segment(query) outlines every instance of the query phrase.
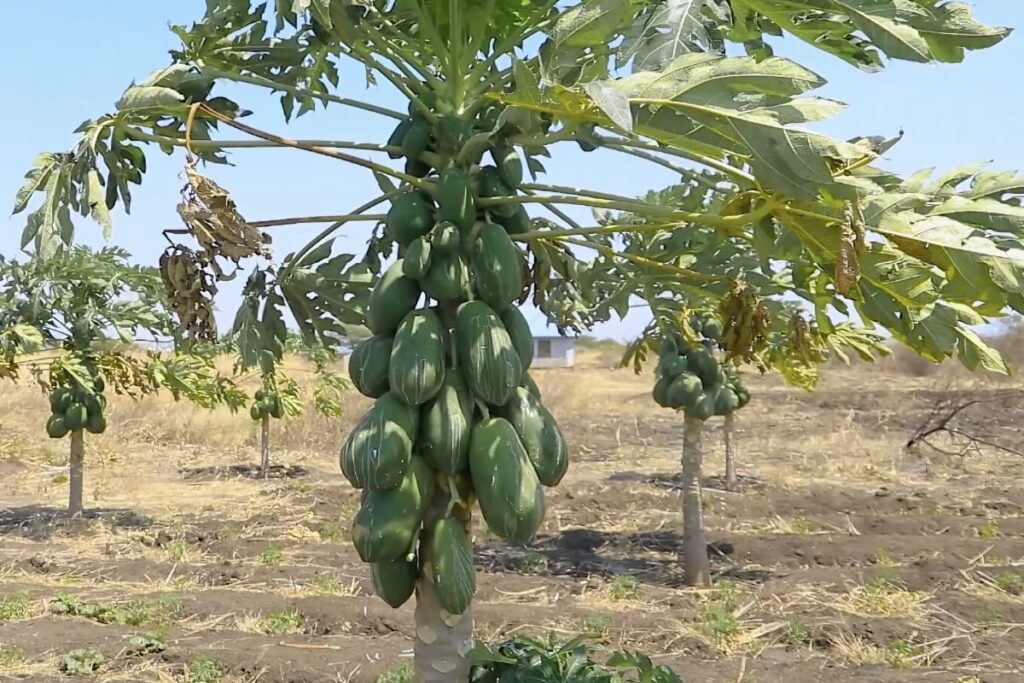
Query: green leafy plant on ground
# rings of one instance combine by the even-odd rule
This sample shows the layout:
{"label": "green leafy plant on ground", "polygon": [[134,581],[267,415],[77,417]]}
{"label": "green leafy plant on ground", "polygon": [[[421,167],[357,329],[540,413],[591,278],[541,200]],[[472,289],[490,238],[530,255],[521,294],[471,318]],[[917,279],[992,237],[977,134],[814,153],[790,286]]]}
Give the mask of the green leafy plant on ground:
{"label": "green leafy plant on ground", "polygon": [[163,652],[167,647],[162,634],[154,632],[136,634],[129,639],[129,645],[131,654],[139,656]]}
{"label": "green leafy plant on ground", "polygon": [[25,654],[22,650],[14,648],[0,647],[0,672],[8,670],[23,664],[27,659]]}
{"label": "green leafy plant on ground", "polygon": [[50,600],[50,612],[57,615],[78,616],[105,624],[117,623],[129,626],[158,625],[165,625],[173,621],[181,611],[181,601],[177,596],[166,594],[153,599],[133,601],[125,604],[88,602],[76,596],[61,594]]}
{"label": "green leafy plant on ground", "polygon": [[553,638],[545,639],[522,637],[494,647],[478,645],[473,654],[475,665],[471,680],[477,683],[531,683],[565,681],[576,683],[682,683],[682,679],[666,666],[654,665],[648,657],[627,651],[616,651],[594,646],[585,636],[559,643]]}
{"label": "green leafy plant on ground", "polygon": [[275,545],[271,544],[266,549],[262,551],[258,557],[259,564],[270,567],[279,566],[283,558],[283,554],[281,549]]}
{"label": "green leafy plant on ground", "polygon": [[377,677],[376,683],[414,683],[414,672],[411,666],[407,663],[403,663],[391,670]]}
{"label": "green leafy plant on ground", "polygon": [[198,656],[193,661],[186,665],[184,675],[186,683],[219,683],[227,672],[227,668],[220,662],[207,656]]}
{"label": "green leafy plant on ground", "polygon": [[72,675],[91,675],[97,672],[106,661],[104,656],[99,652],[93,649],[77,649],[63,655],[60,660],[59,668],[63,672]]}
{"label": "green leafy plant on ground", "polygon": [[0,597],[0,621],[13,621],[26,618],[31,613],[31,601],[27,593],[23,593],[10,594]]}
{"label": "green leafy plant on ground", "polygon": [[636,578],[632,576],[618,576],[611,583],[609,588],[611,600],[615,601],[636,600],[640,595],[639,584]]}
{"label": "green leafy plant on ground", "polygon": [[301,632],[305,625],[305,617],[300,613],[296,611],[288,612],[275,612],[267,615],[262,619],[261,629],[265,634],[272,635],[282,635]]}

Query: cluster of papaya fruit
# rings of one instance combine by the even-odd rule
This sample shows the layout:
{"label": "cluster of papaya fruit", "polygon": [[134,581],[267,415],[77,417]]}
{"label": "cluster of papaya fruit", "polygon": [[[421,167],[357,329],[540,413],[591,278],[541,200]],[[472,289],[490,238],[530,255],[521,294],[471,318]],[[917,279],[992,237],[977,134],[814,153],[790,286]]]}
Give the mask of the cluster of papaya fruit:
{"label": "cluster of papaya fruit", "polygon": [[340,453],[340,467],[352,486],[362,490],[361,505],[352,522],[352,539],[362,560],[371,564],[376,592],[394,608],[406,603],[420,577],[432,583],[442,607],[452,615],[464,613],[476,591],[472,551],[467,525],[474,501],[479,503],[485,522],[499,537],[523,544],[536,534],[545,513],[543,487],[557,485],[569,467],[565,440],[528,372],[533,360],[534,342],[527,322],[516,304],[529,284],[524,277],[524,257],[510,238],[510,232],[526,230],[530,220],[521,206],[483,205],[480,198],[513,195],[522,173],[513,170],[515,153],[496,143],[490,151],[500,165],[481,167],[458,152],[472,126],[451,115],[442,115],[435,129],[416,117],[400,125],[394,136],[408,155],[407,168],[419,160],[415,153],[435,149],[443,168],[414,167],[435,182],[433,191],[412,191],[395,197],[385,225],[388,234],[399,246],[399,259],[387,269],[371,293],[366,319],[373,336],[356,345],[349,360],[349,374],[356,389],[376,401],[350,434]]}
{"label": "cluster of papaya fruit", "polygon": [[51,415],[46,424],[47,433],[50,438],[59,439],[76,430],[84,429],[92,434],[102,434],[106,429],[107,424],[104,414],[107,402],[103,392],[105,388],[105,381],[101,377],[94,380],[92,388],[88,389],[78,384],[72,387],[62,386],[55,388],[50,396]]}
{"label": "cluster of papaya fruit", "polygon": [[255,400],[250,409],[250,415],[253,420],[258,422],[267,417],[271,417],[275,419],[281,419],[284,415],[283,405],[278,394],[261,388],[255,392]]}
{"label": "cluster of papaya fruit", "polygon": [[663,339],[656,373],[657,377],[653,392],[654,401],[662,407],[685,411],[689,415],[705,421],[715,415],[726,416],[745,406],[750,400],[750,393],[742,384],[739,373],[732,367],[719,362],[715,355],[723,330],[722,322],[712,316],[694,315],[689,322],[691,328],[700,341],[696,344],[689,343],[677,332]]}

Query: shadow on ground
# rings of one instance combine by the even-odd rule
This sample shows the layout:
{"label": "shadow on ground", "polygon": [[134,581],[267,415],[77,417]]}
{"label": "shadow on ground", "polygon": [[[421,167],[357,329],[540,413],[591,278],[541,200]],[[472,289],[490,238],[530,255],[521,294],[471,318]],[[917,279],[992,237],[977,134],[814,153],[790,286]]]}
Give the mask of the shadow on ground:
{"label": "shadow on ground", "polygon": [[[200,481],[235,478],[258,479],[263,478],[259,464],[240,464],[227,466],[211,466],[179,469],[182,479],[193,481]],[[277,464],[270,466],[266,479],[295,479],[308,476],[309,472],[306,468],[297,465],[285,466]]]}
{"label": "shadow on ground", "polygon": [[[677,558],[682,548],[682,536],[672,531],[626,534],[582,529],[569,529],[560,533],[539,536],[529,549],[498,542],[479,547],[476,555],[479,565],[485,570],[579,578],[599,576],[607,580],[624,575],[633,575],[641,582],[672,587],[683,586],[682,565]],[[760,583],[778,575],[769,571],[739,567],[731,560],[734,550],[733,544],[718,540],[707,545],[713,575],[751,582]],[[671,557],[653,556],[653,553],[671,554]]]}
{"label": "shadow on ground", "polygon": [[0,535],[18,535],[34,540],[46,540],[57,534],[87,527],[92,522],[98,522],[115,527],[140,529],[150,527],[154,520],[131,509],[97,508],[85,510],[81,517],[69,518],[65,509],[48,506],[34,505],[14,508],[0,509]]}

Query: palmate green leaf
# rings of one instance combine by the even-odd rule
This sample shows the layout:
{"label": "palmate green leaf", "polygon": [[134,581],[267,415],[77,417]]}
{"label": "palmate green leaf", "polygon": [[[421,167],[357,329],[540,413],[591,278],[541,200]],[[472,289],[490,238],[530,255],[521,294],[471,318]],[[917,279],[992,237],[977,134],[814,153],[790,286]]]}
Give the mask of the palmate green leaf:
{"label": "palmate green leaf", "polygon": [[136,109],[142,109],[175,105],[182,103],[185,99],[183,95],[173,88],[158,86],[140,86],[134,85],[127,88],[115,105],[119,111],[128,111]]}
{"label": "palmate green leaf", "polygon": [[663,0],[659,2],[647,3],[635,20],[632,29],[628,32],[617,51],[616,62],[619,66],[633,62],[633,71],[657,71],[687,52],[723,52],[724,48],[716,24],[724,22],[728,16],[728,5],[717,0]]}
{"label": "palmate green leaf", "polygon": [[1012,205],[989,198],[971,199],[960,196],[953,196],[944,203],[930,211],[930,215],[937,216],[946,216],[968,224],[988,228],[996,231],[1009,233],[1019,236],[1024,235],[1024,207]]}
{"label": "palmate green leaf", "polygon": [[793,0],[732,0],[733,19],[721,27],[730,40],[747,44],[749,50],[763,54],[771,52],[763,36],[787,32],[817,48],[864,69],[877,70],[883,66],[882,55],[895,59],[919,62],[958,62],[963,60],[965,50],[983,49],[997,44],[1009,35],[1010,29],[988,26],[975,19],[969,6],[961,2],[938,3],[934,0],[816,0],[812,3]]}
{"label": "palmate green leaf", "polygon": [[589,48],[603,44],[619,32],[632,12],[632,0],[582,0],[579,4],[561,13],[551,32],[556,48],[572,47]]}
{"label": "palmate green leaf", "polygon": [[969,328],[960,327],[956,329],[959,336],[957,346],[958,356],[964,366],[973,371],[980,367],[993,372],[1006,375],[1011,374],[1009,366],[999,353],[985,342],[979,335]]}

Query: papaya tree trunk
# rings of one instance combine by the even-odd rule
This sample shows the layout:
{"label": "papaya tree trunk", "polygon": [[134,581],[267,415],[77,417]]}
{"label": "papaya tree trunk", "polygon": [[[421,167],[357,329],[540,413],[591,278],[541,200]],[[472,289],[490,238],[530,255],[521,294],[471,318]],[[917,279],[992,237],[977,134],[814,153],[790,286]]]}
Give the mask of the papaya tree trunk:
{"label": "papaya tree trunk", "polygon": [[83,504],[83,482],[85,449],[84,442],[84,433],[82,429],[72,430],[70,437],[69,482],[69,496],[68,513],[69,517],[77,517],[82,515],[84,509]]}
{"label": "papaya tree trunk", "polygon": [[685,419],[682,458],[683,516],[683,555],[684,579],[688,586],[710,586],[710,574],[707,550],[704,532],[701,495],[702,491],[702,437],[703,421],[687,415]]}
{"label": "papaya tree trunk", "polygon": [[270,416],[264,416],[261,420],[261,436],[260,443],[261,455],[260,476],[265,479],[269,477],[270,461]]}
{"label": "papaya tree trunk", "polygon": [[[436,521],[444,516],[447,506],[448,494],[439,488],[425,517],[419,543],[419,559],[420,573],[416,589],[414,660],[415,679],[417,683],[464,683],[469,681],[471,663],[468,656],[473,646],[473,628],[472,605],[461,615],[449,615],[441,606],[432,578],[431,533]],[[467,535],[470,527],[470,513],[466,510],[461,517]]]}
{"label": "papaya tree trunk", "polygon": [[735,456],[734,429],[734,414],[731,413],[725,416],[724,423],[725,468],[725,487],[728,492],[736,491],[737,487],[737,480]]}

